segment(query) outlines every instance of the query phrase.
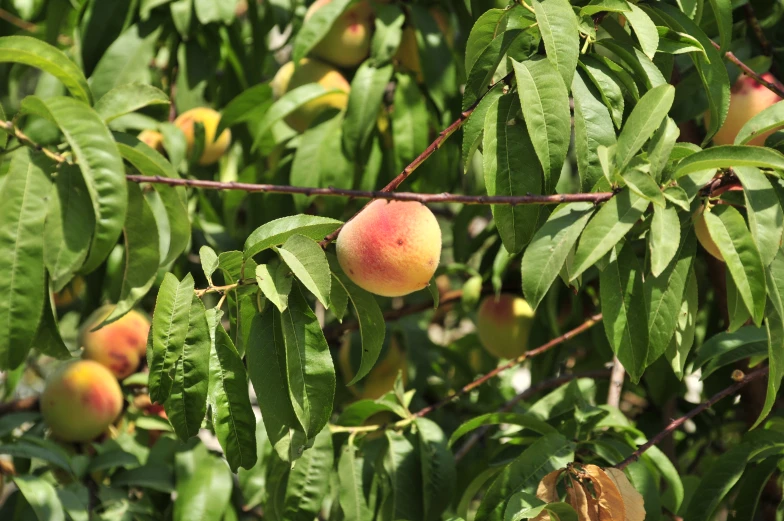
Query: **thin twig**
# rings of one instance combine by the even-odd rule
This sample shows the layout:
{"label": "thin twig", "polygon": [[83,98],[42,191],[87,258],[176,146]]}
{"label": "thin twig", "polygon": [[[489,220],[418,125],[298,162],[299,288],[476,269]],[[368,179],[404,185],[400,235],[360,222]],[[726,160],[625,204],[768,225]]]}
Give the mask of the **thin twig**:
{"label": "thin twig", "polygon": [[[0,19],[4,20],[9,23],[24,31],[35,34],[39,33],[39,27],[35,24],[28,22],[17,17],[4,9],[0,9]],[[66,45],[71,45],[73,42],[70,37],[63,35],[58,35],[57,39],[59,44]]]}
{"label": "thin twig", "polygon": [[715,404],[724,398],[733,395],[742,388],[751,382],[767,374],[770,369],[766,366],[757,369],[745,375],[735,383],[711,397],[707,401],[703,402],[683,416],[673,421],[663,430],[637,449],[626,459],[616,465],[616,468],[621,469],[638,460],[644,452],[653,446],[658,444],[687,421]]}
{"label": "thin twig", "polygon": [[772,56],[772,47],[765,34],[757,18],[753,6],[749,3],[744,4],[744,10],[747,23],[751,28],[760,44],[762,51],[765,56]]}
{"label": "thin twig", "polygon": [[48,149],[36,143],[27,136],[20,130],[14,126],[12,122],[0,120],[0,130],[5,132],[16,139],[22,144],[35,150],[43,152],[49,158],[59,163],[67,162],[67,158]]}
{"label": "thin twig", "polygon": [[37,396],[33,396],[31,397],[23,398],[3,403],[0,403],[0,416],[7,414],[18,412],[37,410],[39,406],[39,400]]}
{"label": "thin twig", "polygon": [[612,369],[610,377],[610,382],[608,394],[607,403],[610,407],[618,408],[620,404],[621,393],[623,385],[625,373],[625,368],[617,357],[618,356],[614,356]]}
{"label": "thin twig", "polygon": [[[776,94],[780,97],[784,98],[784,85],[774,77],[774,81],[770,82],[766,80],[735,56],[731,51],[728,51],[723,54],[727,59],[738,67],[748,76],[752,78],[759,84],[764,86]],[[720,45],[715,42],[711,41],[712,45],[718,50],[720,50]]]}

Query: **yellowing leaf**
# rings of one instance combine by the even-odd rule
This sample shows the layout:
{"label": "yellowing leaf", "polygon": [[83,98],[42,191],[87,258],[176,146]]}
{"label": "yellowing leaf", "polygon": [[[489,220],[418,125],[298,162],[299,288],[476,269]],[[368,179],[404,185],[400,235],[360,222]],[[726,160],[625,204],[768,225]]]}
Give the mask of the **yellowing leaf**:
{"label": "yellowing leaf", "polygon": [[604,470],[608,476],[614,483],[621,494],[625,509],[625,521],[644,521],[646,514],[643,497],[634,487],[627,478],[623,471],[613,468],[609,468]]}
{"label": "yellowing leaf", "polygon": [[[560,499],[557,491],[557,481],[564,469],[549,472],[540,482],[537,488],[536,496],[547,503],[557,502]],[[533,521],[550,521],[549,513],[545,510],[533,519]]]}
{"label": "yellowing leaf", "polygon": [[585,489],[581,483],[570,476],[571,487],[567,487],[567,493],[568,503],[574,508],[577,513],[579,521],[599,521],[598,503]]}
{"label": "yellowing leaf", "polygon": [[603,521],[625,521],[626,516],[624,502],[621,493],[613,480],[599,467],[595,465],[584,465],[583,469],[590,478],[594,485],[595,493],[598,504],[599,519]]}

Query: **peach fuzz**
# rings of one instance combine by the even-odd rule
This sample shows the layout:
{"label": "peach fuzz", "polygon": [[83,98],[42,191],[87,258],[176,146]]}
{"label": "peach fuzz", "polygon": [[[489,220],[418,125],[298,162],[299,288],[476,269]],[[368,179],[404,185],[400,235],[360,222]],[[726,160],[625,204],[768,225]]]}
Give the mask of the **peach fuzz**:
{"label": "peach fuzz", "polygon": [[328,109],[342,110],[346,108],[350,89],[350,84],[338,70],[327,64],[314,59],[305,58],[299,62],[298,67],[292,62],[285,63],[277,72],[271,83],[275,98],[279,98],[288,92],[306,84],[317,83],[326,89],[339,91],[321,96],[303,105],[285,118],[285,122],[295,130],[299,132],[304,132],[321,112]]}
{"label": "peach fuzz", "polygon": [[140,361],[146,356],[146,347],[150,324],[149,320],[142,314],[133,310],[114,322],[94,331],[91,330],[102,323],[112,310],[114,306],[103,306],[94,312],[81,329],[79,337],[79,344],[84,348],[83,358],[96,361],[106,367],[120,380],[137,371]]}
{"label": "peach fuzz", "polygon": [[40,401],[42,414],[54,437],[67,442],[87,442],[97,437],[111,425],[121,412],[123,404],[123,398],[119,384],[110,371],[99,363],[87,360],[64,363],[49,377]]}
{"label": "peach fuzz", "polygon": [[[316,45],[311,51],[312,55],[340,67],[353,67],[359,65],[369,54],[373,24],[373,11],[367,1],[362,1],[347,9],[337,18],[328,32]],[[332,0],[316,0],[308,9],[305,16],[305,22],[320,9],[332,2]]]}
{"label": "peach fuzz", "polygon": [[[742,75],[733,86],[731,90],[730,107],[725,122],[713,138],[714,145],[732,145],[741,128],[753,117],[765,109],[782,100],[779,96],[749,76]],[[776,130],[758,135],[748,143],[748,145],[763,146],[766,138]],[[775,79],[769,72],[760,76],[771,83]],[[710,124],[710,115],[706,112],[705,119],[706,126]]]}
{"label": "peach fuzz", "polygon": [[204,131],[204,147],[198,163],[203,166],[215,163],[227,150],[231,141],[231,135],[230,130],[226,129],[216,138],[215,134],[221,118],[221,114],[212,109],[202,107],[189,110],[181,114],[175,119],[174,123],[185,135],[187,144],[188,154],[192,154],[195,138],[195,131],[194,127],[196,123],[202,123]]}
{"label": "peach fuzz", "polygon": [[723,262],[724,262],[723,256],[715,242],[710,235],[704,215],[705,211],[705,207],[701,206],[695,213],[693,217],[695,234],[702,247],[711,255],[715,258]]}
{"label": "peach fuzz", "polygon": [[427,287],[439,263],[441,251],[441,231],[434,215],[427,207],[418,202],[375,200],[344,226],[337,239],[337,255],[339,263],[346,274],[355,284],[374,294],[390,297],[402,296]]}
{"label": "peach fuzz", "polygon": [[477,333],[482,344],[489,353],[499,358],[515,358],[526,352],[528,345],[528,339],[533,323],[534,311],[525,299],[509,294],[502,294],[497,297],[493,295],[487,297],[481,302],[477,317]]}

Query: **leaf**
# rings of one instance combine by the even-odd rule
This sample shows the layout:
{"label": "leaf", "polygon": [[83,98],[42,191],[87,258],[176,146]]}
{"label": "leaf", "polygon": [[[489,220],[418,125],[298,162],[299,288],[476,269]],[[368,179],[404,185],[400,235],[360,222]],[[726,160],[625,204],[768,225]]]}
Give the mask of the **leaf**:
{"label": "leaf", "polygon": [[325,307],[329,307],[329,298],[331,286],[331,276],[328,262],[325,254],[321,247],[314,240],[302,235],[291,235],[279,249],[278,253],[294,274],[310,292],[314,294]]}
{"label": "leaf", "polygon": [[546,435],[552,433],[557,432],[554,428],[534,415],[506,412],[497,412],[493,413],[488,413],[468,420],[459,426],[451,435],[448,444],[451,447],[459,439],[475,429],[488,425],[503,424],[509,424],[532,430],[542,435]]}
{"label": "leaf", "polygon": [[717,506],[740,478],[746,466],[750,453],[750,449],[745,443],[729,448],[725,453],[714,459],[712,463],[707,467],[697,488],[693,493],[684,517],[686,519],[710,519]]}
{"label": "leaf", "polygon": [[267,265],[263,264],[256,267],[256,280],[265,297],[281,312],[285,311],[288,304],[288,296],[291,290],[292,280],[290,276],[290,272],[286,265],[282,263],[276,263],[272,265]]}
{"label": "leaf", "polygon": [[39,521],[65,521],[65,515],[61,504],[54,488],[49,482],[42,478],[31,475],[15,476],[12,480],[32,509]]}
{"label": "leaf", "polygon": [[[611,117],[607,109],[597,97],[594,89],[586,83],[584,71],[578,70],[574,77],[571,89],[574,102],[574,116],[575,150],[577,158],[577,165],[583,191],[590,191],[598,180],[602,178],[602,169],[597,151],[599,146],[612,147],[616,142],[616,138]],[[621,116],[622,114],[623,100],[621,96]],[[620,97],[620,87],[617,93]]]}
{"label": "leaf", "polygon": [[[622,90],[611,68],[604,62],[591,55],[584,55],[578,64],[594,85],[599,93],[605,105],[609,110],[613,122],[617,128],[621,127],[623,120],[623,116],[625,103]],[[574,96],[574,80],[572,87]]]}
{"label": "leaf", "polygon": [[168,97],[163,91],[150,85],[139,83],[126,83],[116,87],[101,97],[95,105],[95,110],[102,119],[107,123],[123,115],[138,111],[140,109],[151,105],[170,104]]}
{"label": "leaf", "polygon": [[49,289],[45,283],[44,290],[43,309],[36,333],[31,345],[40,352],[56,359],[63,360],[69,359],[72,356],[68,348],[65,344],[59,330],[58,322],[49,297]]}
{"label": "leaf", "polygon": [[704,218],[711,237],[718,247],[723,257],[741,296],[755,323],[761,325],[764,313],[766,298],[766,289],[764,271],[761,258],[751,235],[741,214],[734,207],[727,205],[719,205],[710,212],[704,212]]}
{"label": "leaf", "polygon": [[399,7],[392,5],[374,4],[375,16],[375,29],[371,43],[371,57],[377,65],[388,63],[395,55],[400,45],[402,37],[402,29],[405,22],[405,16],[403,12]]}
{"label": "leaf", "polygon": [[250,469],[256,464],[257,455],[256,444],[256,419],[251,406],[248,391],[247,377],[244,364],[231,339],[219,321],[215,320],[215,341],[212,347],[209,380],[209,400],[212,407],[212,423],[216,435],[232,471],[236,472],[239,467]]}
{"label": "leaf", "polygon": [[784,213],[773,186],[766,176],[759,169],[751,167],[738,167],[733,170],[743,186],[750,231],[758,249],[764,266],[768,266],[773,260],[779,250],[784,232]]}
{"label": "leaf", "polygon": [[669,180],[669,175],[665,178],[664,174],[680,133],[680,129],[672,118],[667,117],[653,137],[647,149],[650,166],[650,175],[659,183]]}
{"label": "leaf", "polygon": [[350,159],[354,159],[366,144],[375,126],[382,103],[385,90],[394,73],[392,64],[379,67],[374,67],[369,61],[365,61],[358,68],[351,82],[351,87],[349,95],[346,116],[343,126],[343,145]]}
{"label": "leaf", "polygon": [[203,445],[195,450],[179,452],[176,457],[176,469],[177,473],[176,486],[177,500],[173,502],[173,521],[210,520],[223,519],[224,513],[229,505],[233,486],[233,482],[231,473],[223,461],[209,453]]}
{"label": "leaf", "polygon": [[385,434],[388,442],[388,448],[383,458],[383,469],[388,476],[390,489],[381,507],[381,519],[388,520],[411,519],[423,519],[423,488],[420,463],[420,455],[411,441],[402,434],[388,429]]}
{"label": "leaf", "polygon": [[[561,78],[558,71],[547,58],[534,58],[523,62],[511,61],[518,84],[518,92],[524,118],[533,147],[544,171],[544,193],[553,193],[558,181],[569,146],[570,134],[570,118],[568,114],[568,90]],[[570,84],[574,71],[573,67],[569,74]],[[552,4],[554,0],[549,0],[546,5]]]}
{"label": "leaf", "polygon": [[726,52],[729,48],[732,38],[732,30],[733,18],[732,14],[733,8],[731,0],[710,0],[715,20],[718,26],[718,30],[720,37],[720,52]]}
{"label": "leaf", "polygon": [[351,439],[350,442],[345,444],[342,450],[338,465],[338,474],[340,483],[339,494],[340,505],[347,520],[365,521],[373,518],[372,512],[368,506],[364,495],[363,472],[364,460]]}
{"label": "leaf", "polygon": [[0,448],[0,454],[7,455],[19,459],[38,459],[46,462],[65,471],[69,476],[74,473],[68,453],[53,441],[40,438],[35,438],[31,436],[26,436],[11,443],[4,443]]}
{"label": "leaf", "polygon": [[[487,113],[503,94],[503,89],[497,88],[486,93],[463,126],[462,158],[463,164],[468,164],[473,157],[474,153],[478,148],[482,141],[485,120]],[[395,146],[398,147],[398,140],[395,138]],[[409,83],[415,85],[410,79]],[[400,83],[397,89],[400,89]],[[403,111],[405,114],[409,111]]]}
{"label": "leaf", "polygon": [[128,187],[128,206],[124,231],[125,262],[119,300],[109,316],[105,319],[104,323],[109,323],[123,316],[129,311],[146,295],[156,278],[159,264],[159,251],[158,228],[153,212],[143,195],[138,185],[130,183]]}
{"label": "leaf", "polygon": [[0,257],[0,293],[4,296],[0,301],[0,368],[8,370],[18,367],[26,359],[40,320],[46,286],[44,263],[44,230],[48,199],[52,188],[48,173],[53,167],[43,154],[35,154],[26,147],[14,153],[0,191],[0,200],[4,201],[0,206],[0,251],[4,252]]}
{"label": "leaf", "polygon": [[482,53],[498,35],[498,32],[506,27],[505,24],[508,20],[507,16],[511,13],[511,9],[509,10],[497,8],[498,9],[488,9],[479,16],[472,27],[466,43],[465,61],[465,69],[468,73],[474,68],[474,64]]}
{"label": "leaf", "polygon": [[757,513],[761,497],[767,483],[770,479],[775,471],[780,460],[776,458],[768,458],[753,467],[747,467],[738,488],[738,492],[734,500],[731,508],[734,520],[741,521],[753,521]]}
{"label": "leaf", "polygon": [[768,416],[772,410],[777,398],[778,392],[781,386],[782,377],[784,377],[784,320],[777,310],[772,310],[765,319],[765,323],[768,339],[768,352],[769,372],[767,386],[766,398],[761,411],[757,419],[751,427],[753,429],[760,425]]}
{"label": "leaf", "polygon": [[651,271],[654,277],[658,277],[671,262],[678,250],[680,242],[680,223],[677,210],[671,206],[663,208],[655,205],[653,218],[651,222],[651,227],[649,239],[649,243],[651,263]]}
{"label": "leaf", "polygon": [[631,160],[626,170],[621,175],[628,187],[638,195],[652,202],[658,207],[665,207],[666,201],[658,185],[650,173],[650,163],[639,155]]}
{"label": "leaf", "polygon": [[[567,496],[569,504],[575,509],[581,521],[599,521],[598,514],[598,501],[590,495],[582,484],[569,476],[569,482],[571,486],[567,487]],[[559,499],[556,496],[555,500]]]}
{"label": "leaf", "polygon": [[557,277],[580,234],[583,230],[594,210],[594,204],[587,203],[574,203],[559,206],[550,216],[545,224],[537,231],[523,256],[521,265],[522,287],[525,296],[531,306],[536,309]]}
{"label": "leaf", "polygon": [[568,0],[534,0],[530,3],[533,6],[548,58],[561,74],[564,84],[568,86],[572,84],[572,78],[579,58],[579,33],[578,20]]}
{"label": "leaf", "polygon": [[300,29],[294,42],[292,59],[296,64],[309,53],[328,33],[337,19],[346,9],[351,4],[351,0],[335,0],[324,4],[312,13],[305,21]]}
{"label": "leaf", "polygon": [[768,337],[765,329],[745,325],[733,333],[722,332],[711,337],[701,346],[693,363],[694,369],[703,368],[701,379],[706,379],[712,372],[731,361],[748,357],[750,353],[767,352],[768,346]]}
{"label": "leaf", "polygon": [[114,246],[123,226],[127,205],[127,191],[122,160],[110,133],[96,112],[84,103],[72,98],[55,97],[44,100],[35,96],[28,96],[22,103],[21,112],[29,114],[34,114],[50,121],[59,127],[72,150],[81,170],[91,198],[96,220],[96,227],[87,259],[81,269],[83,273],[89,273],[100,265]]}
{"label": "leaf", "polygon": [[279,121],[297,110],[304,105],[327,95],[339,93],[345,94],[344,90],[332,89],[328,90],[318,83],[309,83],[293,89],[287,92],[277,100],[274,103],[264,114],[263,118],[255,127],[254,143],[252,149],[254,151],[258,150],[262,144],[267,133]]}
{"label": "leaf", "polygon": [[583,465],[583,471],[587,474],[594,486],[598,506],[599,518],[611,521],[624,521],[626,517],[624,501],[613,479],[608,476],[603,470],[595,465]]}
{"label": "leaf", "polygon": [[625,509],[625,521],[644,521],[646,515],[646,511],[643,504],[643,497],[634,487],[629,481],[623,471],[611,467],[603,470],[609,478],[615,485],[621,495]]}
{"label": "leaf", "polygon": [[738,133],[733,144],[740,145],[745,145],[760,135],[783,126],[784,124],[784,102],[781,101],[766,108],[751,118],[746,122]]}
{"label": "leaf", "polygon": [[[635,77],[642,81],[645,90],[650,90],[654,88],[666,85],[667,82],[660,70],[643,52],[630,45],[625,45],[613,39],[602,39],[595,42],[599,45],[608,49],[625,63],[630,71]],[[615,71],[620,81],[624,79],[623,72],[619,71]],[[636,86],[623,84],[629,89],[636,89]],[[609,60],[601,60],[606,64],[610,63]]]}
{"label": "leaf", "polygon": [[[484,143],[484,171],[485,183],[488,195],[521,195],[542,193],[542,175],[529,134],[525,127],[514,120],[519,110],[519,102],[516,98],[509,96],[500,98],[488,111],[485,122]],[[539,210],[536,206],[524,205],[515,206],[495,205],[492,208],[493,216],[505,247],[511,253],[519,253],[532,238],[539,215]],[[527,172],[525,176],[518,175],[523,171]]]}
{"label": "leaf", "polygon": [[617,194],[607,202],[603,206],[591,219],[583,232],[574,257],[570,271],[571,280],[574,280],[587,269],[598,261],[617,244],[632,227],[642,215],[648,205],[648,201],[634,194],[627,188]]}
{"label": "leaf", "polygon": [[112,475],[111,484],[113,488],[128,487],[143,488],[168,494],[172,493],[175,489],[173,472],[170,466],[161,464],[149,463],[143,466],[131,469],[122,469]]}
{"label": "leaf", "polygon": [[198,434],[206,412],[209,373],[210,340],[204,305],[195,295],[191,295],[192,299],[188,322],[188,328],[181,355],[173,366],[174,374],[170,394],[164,403],[166,413],[178,437],[184,441]]}
{"label": "leaf", "polygon": [[663,85],[653,88],[641,97],[629,116],[618,138],[616,150],[616,160],[619,170],[623,171],[643,145],[656,131],[672,105],[674,99],[675,89],[670,85]]}
{"label": "leaf", "polygon": [[86,259],[95,225],[95,217],[93,212],[91,199],[80,170],[73,165],[64,165],[58,171],[49,199],[50,203],[44,228],[44,260],[52,281],[53,292],[59,292],[68,284]]}
{"label": "leaf", "polygon": [[659,45],[659,34],[656,26],[648,15],[634,3],[628,3],[630,10],[624,13],[624,16],[628,21],[635,33],[640,44],[642,50],[652,61]]}
{"label": "leaf", "polygon": [[[396,161],[395,168],[401,169],[420,154],[429,145],[429,138],[430,118],[425,98],[413,76],[399,73],[395,75],[396,85],[394,96],[394,109],[391,114],[392,136]],[[479,127],[475,140],[474,151],[480,140],[484,122],[484,114],[488,108],[485,103],[485,111],[481,116],[477,113],[475,122]]]}
{"label": "leaf", "polygon": [[229,102],[223,109],[220,121],[214,135],[220,135],[225,129],[241,123],[251,122],[262,118],[267,111],[272,105],[274,101],[272,89],[269,84],[263,83],[249,88],[243,91]]}
{"label": "leaf", "polygon": [[172,385],[175,363],[182,353],[189,327],[189,320],[194,292],[194,281],[190,273],[180,282],[170,273],[166,273],[159,289],[152,321],[150,336],[152,343],[148,350],[148,364],[150,368],[149,386],[151,401],[159,403],[163,403],[169,396]]}
{"label": "leaf", "polygon": [[13,62],[36,67],[56,77],[69,91],[74,97],[88,104],[92,104],[92,95],[85,78],[79,66],[75,63],[63,52],[39,39],[31,37],[15,35],[11,36],[0,37],[0,62]]}
{"label": "leaf", "polygon": [[295,463],[289,474],[285,495],[285,519],[295,521],[310,521],[317,515],[321,508],[323,500],[329,489],[329,475],[333,465],[333,454],[332,439],[328,429],[323,429],[315,438],[313,446],[303,453],[302,457]]}
{"label": "leaf", "polygon": [[628,373],[633,382],[638,382],[647,364],[649,348],[648,336],[639,332],[648,330],[648,315],[643,297],[644,289],[641,269],[631,247],[627,245],[616,249],[617,257],[608,264],[600,274],[600,291],[604,329],[610,345]]}
{"label": "leaf", "polygon": [[600,12],[616,12],[623,13],[628,12],[630,8],[626,0],[592,0],[589,4],[581,8],[580,13],[579,13],[581,17],[586,16],[591,16]]}
{"label": "leaf", "polygon": [[441,428],[434,422],[426,418],[419,418],[415,420],[417,428],[422,471],[424,510],[423,520],[440,520],[444,512],[450,504],[456,490],[456,484],[457,478],[454,457],[447,447],[446,438]]}
{"label": "leaf", "polygon": [[264,250],[276,245],[284,244],[292,235],[301,235],[316,240],[320,240],[340,227],[343,223],[337,220],[325,217],[306,215],[295,215],[269,221],[252,232],[246,240],[244,247],[244,258],[249,259]]}
{"label": "leaf", "polygon": [[676,377],[682,380],[687,358],[695,341],[696,317],[698,309],[698,290],[696,273],[691,269],[678,316],[678,321],[675,332],[665,353],[666,357],[672,366]]}
{"label": "leaf", "polygon": [[678,164],[674,177],[678,178],[687,174],[712,169],[749,166],[779,170],[784,169],[784,155],[777,151],[769,148],[743,145],[728,145],[724,146],[716,146],[700,151],[685,158]]}
{"label": "leaf", "polygon": [[[161,33],[161,26],[151,30],[143,29],[137,24],[129,27],[118,37],[112,41],[101,57],[90,77],[90,88],[97,99],[101,99],[112,90],[124,84],[135,83],[150,84],[152,77],[149,65],[155,55],[155,48]],[[186,86],[188,82],[182,82],[182,87]],[[184,64],[180,62],[180,68]]]}
{"label": "leaf", "polygon": [[705,49],[699,40],[692,36],[686,33],[676,31],[667,27],[658,26],[657,28],[659,39],[658,51],[670,54],[702,53],[703,57],[707,58],[707,54]]}

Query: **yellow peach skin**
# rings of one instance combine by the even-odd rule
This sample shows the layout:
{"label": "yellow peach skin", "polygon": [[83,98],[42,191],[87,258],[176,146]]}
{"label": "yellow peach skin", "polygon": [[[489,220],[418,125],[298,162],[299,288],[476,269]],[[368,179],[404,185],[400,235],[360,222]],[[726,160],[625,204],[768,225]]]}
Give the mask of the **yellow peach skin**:
{"label": "yellow peach skin", "polygon": [[200,165],[206,166],[215,163],[226,152],[231,142],[231,133],[227,128],[216,138],[215,134],[221,118],[220,114],[213,109],[201,107],[189,110],[176,117],[174,123],[185,135],[187,144],[188,154],[192,153],[195,137],[195,131],[194,127],[197,122],[202,124],[204,131],[204,149],[198,161]]}
{"label": "yellow peach skin", "polygon": [[83,358],[96,361],[106,367],[120,380],[137,371],[141,359],[145,358],[147,338],[150,326],[149,320],[143,315],[136,311],[131,311],[119,319],[95,331],[90,331],[112,313],[113,306],[105,306],[95,311],[82,328],[79,337],[79,343],[84,349]]}
{"label": "yellow peach skin", "polygon": [[[376,363],[367,376],[355,385],[348,387],[351,392],[360,399],[376,400],[393,389],[398,374],[402,371],[402,379],[404,387],[408,382],[407,365],[407,359],[405,351],[401,348],[397,339],[393,336],[390,340],[388,348],[383,352]],[[356,372],[351,359],[351,344],[348,340],[341,347],[339,354],[339,361],[344,380],[348,384],[354,377]]]}
{"label": "yellow peach skin", "polygon": [[436,218],[427,207],[417,202],[376,200],[371,203],[354,218],[345,225],[337,238],[337,256],[342,269],[355,284],[374,294],[391,297],[402,296],[427,287],[439,263],[441,250],[441,232]]}
{"label": "yellow peach skin", "polygon": [[699,242],[708,253],[720,261],[724,262],[723,256],[715,242],[710,235],[704,215],[705,207],[701,206],[695,213],[693,217],[695,234]]}
{"label": "yellow peach skin", "polygon": [[54,304],[57,309],[68,307],[72,304],[84,294],[85,286],[85,281],[81,276],[77,276],[64,288],[60,292],[54,293],[53,298]]}
{"label": "yellow peach skin", "polygon": [[[742,75],[733,86],[731,90],[730,107],[725,122],[713,138],[714,145],[729,145],[734,144],[735,139],[742,127],[753,117],[765,109],[782,100],[779,96],[750,77]],[[776,130],[773,130],[759,135],[750,141],[748,145],[763,146],[766,138]],[[774,78],[770,73],[766,73],[761,78],[773,82]],[[706,112],[705,119],[706,126],[710,124],[710,115]]]}
{"label": "yellow peach skin", "polygon": [[338,70],[327,64],[314,59],[304,58],[295,69],[294,62],[289,62],[283,65],[272,80],[271,84],[275,98],[279,98],[289,91],[306,84],[317,83],[326,89],[340,91],[324,95],[305,104],[285,118],[286,123],[298,132],[304,132],[318,115],[325,110],[330,109],[342,110],[346,108],[350,89],[350,84]]}
{"label": "yellow peach skin", "polygon": [[97,362],[84,360],[64,364],[50,376],[40,401],[42,414],[54,437],[67,442],[85,442],[94,439],[106,430],[122,411],[123,399],[119,384],[110,371]]}
{"label": "yellow peach skin", "polygon": [[515,358],[526,352],[534,315],[534,311],[525,299],[509,294],[502,294],[497,297],[489,296],[482,301],[477,316],[477,333],[484,348],[491,354],[499,358]]}
{"label": "yellow peach skin", "polygon": [[160,152],[163,148],[163,137],[161,133],[156,131],[150,130],[144,130],[136,137],[141,141],[150,147]]}
{"label": "yellow peach skin", "polygon": [[[369,54],[373,24],[373,11],[367,1],[361,1],[344,12],[337,18],[328,32],[311,51],[312,55],[340,67],[353,67],[359,65]],[[305,16],[305,22],[320,9],[332,2],[332,0],[317,0],[308,9]]]}

